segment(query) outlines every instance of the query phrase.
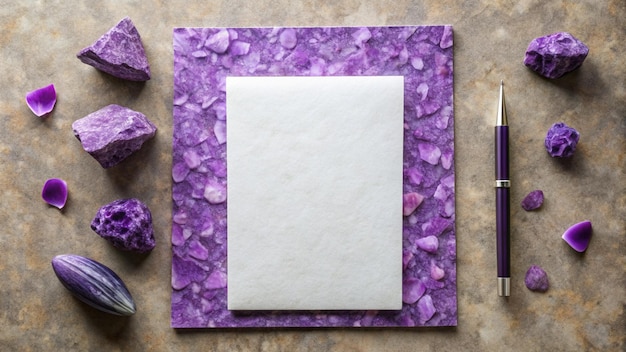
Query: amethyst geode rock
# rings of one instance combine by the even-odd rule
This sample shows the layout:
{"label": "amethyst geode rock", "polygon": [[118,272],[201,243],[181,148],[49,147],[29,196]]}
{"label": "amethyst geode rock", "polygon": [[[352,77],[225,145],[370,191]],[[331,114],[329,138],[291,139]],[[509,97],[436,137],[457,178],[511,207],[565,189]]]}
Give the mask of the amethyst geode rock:
{"label": "amethyst geode rock", "polygon": [[86,151],[100,163],[103,168],[108,168],[118,164],[133,153],[141,148],[144,142],[153,137],[156,133],[157,127],[143,114],[118,105],[109,105],[74,122],[72,126],[74,134],[79,140]]}
{"label": "amethyst geode rock", "polygon": [[583,62],[588,54],[589,50],[585,44],[567,32],[560,32],[533,39],[526,50],[524,64],[537,73],[547,78],[555,79],[560,77],[567,73],[572,71],[579,67]]}
{"label": "amethyst geode rock", "polygon": [[125,251],[131,251],[141,253],[145,253],[151,251],[155,246],[155,241],[151,213],[148,207],[138,199],[131,198],[129,199],[120,199],[101,207],[94,218],[91,223],[91,228],[99,235],[108,241],[116,248]]}
{"label": "amethyst geode rock", "polygon": [[552,125],[548,131],[544,142],[545,148],[552,157],[561,158],[566,158],[570,157],[574,154],[580,135],[578,131],[562,122],[560,122]]}
{"label": "amethyst geode rock", "polygon": [[76,56],[84,63],[90,65],[102,71],[119,78],[134,81],[146,81],[150,79],[150,68],[140,36],[130,18],[126,17],[120,21],[117,25],[112,28],[91,45],[80,51]]}

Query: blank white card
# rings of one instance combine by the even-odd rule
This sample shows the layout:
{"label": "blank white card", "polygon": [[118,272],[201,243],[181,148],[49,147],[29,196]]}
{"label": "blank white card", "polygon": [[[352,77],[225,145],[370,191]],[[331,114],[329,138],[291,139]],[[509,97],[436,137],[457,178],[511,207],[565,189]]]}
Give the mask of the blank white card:
{"label": "blank white card", "polygon": [[227,205],[227,305],[230,310],[395,310],[402,307],[402,188],[404,79],[400,76],[357,76],[353,77],[230,77],[226,78],[228,200]]}

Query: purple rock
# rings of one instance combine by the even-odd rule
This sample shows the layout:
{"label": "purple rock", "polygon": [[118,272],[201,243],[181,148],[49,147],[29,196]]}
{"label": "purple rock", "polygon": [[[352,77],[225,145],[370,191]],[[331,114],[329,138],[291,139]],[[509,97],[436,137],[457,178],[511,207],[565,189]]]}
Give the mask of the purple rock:
{"label": "purple rock", "polygon": [[543,203],[544,199],[544,195],[542,191],[540,190],[535,190],[531,192],[522,200],[521,204],[522,208],[528,211],[534,210],[540,207]]}
{"label": "purple rock", "polygon": [[120,199],[101,207],[94,218],[91,223],[91,228],[99,235],[111,243],[114,247],[124,251],[131,251],[141,253],[145,253],[151,251],[155,246],[155,241],[151,213],[148,207],[138,199],[131,198],[129,199]]}
{"label": "purple rock", "polygon": [[155,135],[157,128],[143,114],[118,105],[109,105],[76,121],[72,125],[75,136],[81,143],[84,150],[97,160],[103,168],[109,168],[119,163],[136,151],[140,149],[143,143]]}
{"label": "purple rock", "polygon": [[553,124],[547,133],[544,144],[548,152],[552,157],[563,158],[571,157],[574,153],[580,137],[579,132],[575,129],[566,125],[565,123],[561,122]]}
{"label": "purple rock", "polygon": [[525,284],[528,289],[532,291],[544,292],[548,290],[549,286],[548,278],[546,272],[540,267],[536,265],[532,265],[526,273],[525,278]]}
{"label": "purple rock", "polygon": [[537,73],[547,78],[555,79],[560,77],[567,73],[572,71],[579,67],[583,62],[588,54],[589,50],[585,44],[567,32],[560,32],[533,39],[526,50],[524,64]]}
{"label": "purple rock", "polygon": [[90,65],[102,71],[119,78],[134,81],[146,81],[150,79],[150,70],[147,58],[138,32],[130,18],[126,17],[116,25],[103,35],[91,45],[80,51],[76,56],[84,63]]}

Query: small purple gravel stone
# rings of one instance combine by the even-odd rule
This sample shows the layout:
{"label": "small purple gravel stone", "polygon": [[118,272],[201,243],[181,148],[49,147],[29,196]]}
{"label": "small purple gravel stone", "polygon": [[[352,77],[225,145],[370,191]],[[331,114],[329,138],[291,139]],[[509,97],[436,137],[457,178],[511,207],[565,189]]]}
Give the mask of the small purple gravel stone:
{"label": "small purple gravel stone", "polygon": [[65,206],[68,196],[68,190],[66,181],[57,178],[53,178],[47,180],[44,185],[42,191],[42,197],[45,202],[60,209],[61,209]]}
{"label": "small purple gravel stone", "polygon": [[119,78],[134,81],[146,81],[150,79],[150,68],[140,36],[130,18],[126,17],[120,21],[117,25],[112,28],[91,45],[80,51],[76,56],[84,63],[90,65],[102,71]]}
{"label": "small purple gravel stone", "polygon": [[100,163],[103,168],[109,168],[119,163],[142,147],[143,143],[155,135],[157,129],[153,123],[148,120],[144,114],[118,105],[109,105],[74,122],[72,126],[75,135],[79,140],[86,151]]}
{"label": "small purple gravel stone", "polygon": [[537,73],[547,78],[555,79],[560,77],[567,73],[572,71],[579,67],[583,62],[588,54],[589,50],[585,44],[567,32],[558,32],[532,40],[527,49],[525,55],[524,64]]}
{"label": "small purple gravel stone", "polygon": [[534,210],[540,208],[543,203],[544,199],[544,195],[542,191],[540,190],[535,190],[531,192],[522,200],[521,204],[522,208],[528,211]]}
{"label": "small purple gravel stone", "polygon": [[544,292],[548,290],[549,286],[548,278],[546,272],[540,267],[536,265],[532,265],[526,273],[525,280],[525,284],[528,289],[532,291]]}
{"label": "small purple gravel stone", "polygon": [[562,122],[560,122],[552,125],[547,133],[544,144],[548,152],[552,157],[561,158],[566,158],[570,157],[574,154],[580,135],[578,131]]}
{"label": "small purple gravel stone", "polygon": [[144,203],[137,199],[131,198],[129,199],[120,199],[101,207],[94,218],[91,223],[91,228],[99,235],[111,243],[114,247],[124,251],[131,251],[141,253],[145,253],[150,251],[156,246],[152,224],[152,218],[150,210]]}

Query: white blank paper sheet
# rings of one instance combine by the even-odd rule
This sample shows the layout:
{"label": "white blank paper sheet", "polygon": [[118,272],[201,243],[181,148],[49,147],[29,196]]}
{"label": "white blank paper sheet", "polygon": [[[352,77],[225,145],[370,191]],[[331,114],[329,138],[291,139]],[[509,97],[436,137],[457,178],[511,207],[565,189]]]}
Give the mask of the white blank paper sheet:
{"label": "white blank paper sheet", "polygon": [[227,290],[228,310],[394,310],[402,307],[402,211],[403,113],[404,79],[400,76],[357,76],[353,77],[230,77],[226,78],[228,195],[227,204]]}

